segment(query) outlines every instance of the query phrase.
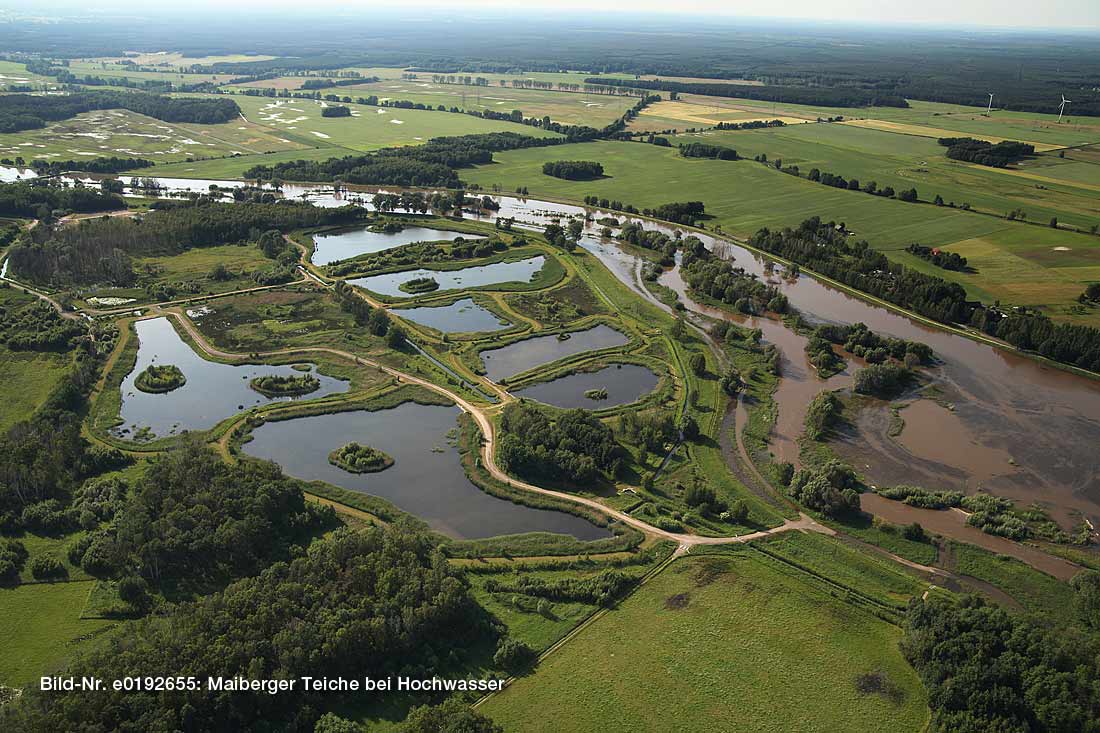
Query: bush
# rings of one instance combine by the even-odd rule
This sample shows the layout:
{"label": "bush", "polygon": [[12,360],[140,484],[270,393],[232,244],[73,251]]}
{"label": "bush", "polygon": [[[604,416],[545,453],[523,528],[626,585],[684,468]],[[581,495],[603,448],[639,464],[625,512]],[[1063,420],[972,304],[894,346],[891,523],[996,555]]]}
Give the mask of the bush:
{"label": "bush", "polygon": [[913,375],[906,367],[896,364],[878,364],[866,367],[856,372],[854,380],[854,390],[859,393],[885,398],[895,396],[903,390]]}
{"label": "bush", "polygon": [[817,469],[804,469],[797,472],[792,479],[789,490],[792,497],[802,504],[831,516],[839,515],[859,510],[859,496],[856,490],[858,482],[854,472],[850,467],[834,459]]}
{"label": "bush", "polygon": [[17,580],[25,564],[28,554],[23,544],[15,540],[5,540],[0,545],[0,582],[10,583]]}
{"label": "bush", "polygon": [[31,564],[31,573],[34,578],[40,580],[54,580],[67,577],[68,572],[65,566],[57,559],[51,556],[41,556],[36,558]]}
{"label": "bush", "polygon": [[532,666],[537,659],[537,653],[528,645],[520,641],[510,638],[504,638],[498,645],[493,658],[494,665],[510,673],[514,674],[524,671]]}

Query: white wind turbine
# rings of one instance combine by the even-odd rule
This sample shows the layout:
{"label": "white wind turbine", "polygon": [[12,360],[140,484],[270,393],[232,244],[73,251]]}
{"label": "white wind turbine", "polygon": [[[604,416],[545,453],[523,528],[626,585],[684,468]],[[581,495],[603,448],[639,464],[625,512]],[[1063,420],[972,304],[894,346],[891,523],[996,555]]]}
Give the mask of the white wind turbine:
{"label": "white wind turbine", "polygon": [[989,93],[989,104],[987,110],[987,114],[992,112],[991,111],[992,103],[994,97],[994,93]]}
{"label": "white wind turbine", "polygon": [[1061,122],[1063,116],[1064,108],[1066,104],[1072,103],[1071,100],[1066,99],[1063,94],[1061,97],[1061,102],[1059,106],[1059,115],[1058,122]]}

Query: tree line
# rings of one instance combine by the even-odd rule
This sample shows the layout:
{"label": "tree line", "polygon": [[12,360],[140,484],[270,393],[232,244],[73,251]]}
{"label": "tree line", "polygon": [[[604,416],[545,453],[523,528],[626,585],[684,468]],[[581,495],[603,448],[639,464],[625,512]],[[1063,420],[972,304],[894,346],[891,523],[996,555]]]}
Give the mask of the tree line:
{"label": "tree line", "polygon": [[153,160],[138,158],[124,158],[111,156],[90,159],[68,160],[63,161],[36,159],[31,162],[31,166],[39,176],[50,175],[56,175],[69,171],[79,171],[102,174],[111,174],[129,170],[151,167],[157,164]]}
{"label": "tree line", "polygon": [[843,227],[814,217],[803,222],[798,228],[775,231],[763,228],[749,238],[750,245],[799,264],[856,289],[946,324],[969,324],[1018,348],[1036,352],[1050,359],[1093,371],[1100,371],[1100,329],[1088,326],[1054,322],[1043,314],[1020,307],[1007,309],[968,300],[964,287],[889,261],[885,255],[871,249],[866,240],[852,241]]}
{"label": "tree line", "polygon": [[833,107],[868,107],[879,106],[904,108],[909,106],[904,97],[894,93],[876,90],[868,90],[852,87],[811,87],[764,85],[739,85],[724,83],[688,82],[591,77],[584,80],[586,84],[664,91],[722,97],[740,98]]}
{"label": "tree line", "polygon": [[32,282],[62,286],[107,282],[119,285],[131,285],[135,279],[131,258],[137,256],[176,254],[194,248],[257,240],[265,230],[273,228],[283,231],[307,227],[351,223],[363,215],[359,207],[321,208],[305,202],[251,203],[235,204],[214,202],[200,199],[194,202],[158,202],[157,208],[142,217],[106,217],[84,220],[75,226],[34,228],[10,249],[11,272]]}
{"label": "tree line", "polygon": [[739,157],[736,150],[728,147],[716,145],[695,142],[695,143],[680,144],[679,149],[679,153],[682,157],[699,158],[708,158],[722,160],[738,160]]}
{"label": "tree line", "polygon": [[232,99],[178,98],[140,93],[108,91],[76,92],[65,95],[38,96],[21,94],[0,96],[0,132],[5,133],[46,127],[47,123],[68,119],[84,112],[106,109],[124,109],[168,122],[211,124],[227,122],[240,116],[240,108]]}
{"label": "tree line", "polygon": [[510,132],[502,132],[450,137],[433,138],[423,145],[384,149],[367,154],[316,161],[300,160],[255,166],[244,172],[245,178],[330,182],[335,181],[366,185],[394,185],[414,187],[439,187],[457,188],[462,185],[455,169],[493,162],[492,152],[524,148],[556,145],[565,142],[562,138],[537,138]]}
{"label": "tree line", "polygon": [[125,201],[117,194],[83,186],[67,187],[56,181],[44,182],[20,182],[0,185],[0,216],[35,218],[48,222],[55,211],[67,213],[90,213],[111,211],[126,208]]}

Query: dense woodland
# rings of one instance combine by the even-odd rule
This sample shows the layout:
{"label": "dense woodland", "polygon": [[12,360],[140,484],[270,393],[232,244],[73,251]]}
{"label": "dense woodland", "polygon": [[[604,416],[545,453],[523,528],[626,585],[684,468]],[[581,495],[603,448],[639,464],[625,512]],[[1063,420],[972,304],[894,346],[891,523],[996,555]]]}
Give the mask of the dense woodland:
{"label": "dense woodland", "polygon": [[952,159],[975,163],[986,166],[1003,168],[1010,164],[1034,155],[1034,146],[1030,144],[1012,141],[1002,141],[995,144],[987,141],[970,138],[939,138],[938,143],[947,148],[945,155]]}
{"label": "dense woodland", "polygon": [[600,163],[591,161],[549,161],[543,164],[542,170],[543,174],[567,180],[590,180],[597,179],[603,176],[603,167]]}
{"label": "dense woodland", "polygon": [[[934,729],[946,733],[984,733],[988,731],[1016,733],[1095,733],[1100,727],[1100,637],[1077,628],[1052,627],[1025,616],[1010,613],[972,595],[955,604],[942,599],[912,604],[907,614],[902,649],[928,689]],[[1088,613],[1097,615],[1095,592]]]}
{"label": "dense woodland", "polygon": [[10,260],[13,273],[36,283],[60,285],[86,284],[106,282],[118,285],[132,284],[136,277],[131,257],[177,254],[192,248],[257,240],[264,230],[274,228],[283,231],[300,228],[353,222],[363,214],[359,207],[323,208],[300,202],[228,204],[200,200],[195,202],[162,202],[160,207],[140,217],[115,217],[84,220],[77,225],[58,228],[37,227],[11,249]]}
{"label": "dense woodland", "polygon": [[0,185],[0,216],[35,218],[48,221],[56,210],[65,213],[90,213],[111,211],[125,208],[125,203],[121,196],[100,190],[83,186],[66,187],[56,184],[28,183],[13,183]]}
{"label": "dense woodland", "polygon": [[271,166],[259,165],[244,172],[245,178],[328,182],[337,181],[365,185],[434,186],[458,188],[461,182],[455,169],[493,162],[492,152],[560,144],[564,138],[537,138],[508,132],[434,138],[422,145],[383,149],[368,154],[317,161],[300,160],[277,163]]}
{"label": "dense woodland", "polygon": [[500,443],[497,458],[506,470],[532,480],[548,480],[553,482],[590,483],[599,479],[602,473],[613,475],[617,472],[620,460],[618,456],[619,448],[610,429],[585,409],[577,409],[564,411],[551,420],[543,409],[521,400],[507,404],[502,414]]}
{"label": "dense woodland", "polygon": [[464,580],[425,535],[400,527],[339,531],[301,550],[289,562],[276,562],[258,575],[238,581],[222,591],[177,608],[169,615],[132,623],[71,663],[70,673],[116,680],[127,676],[175,674],[199,677],[205,689],[173,692],[125,691],[42,693],[31,687],[19,700],[0,709],[0,726],[7,730],[166,730],[233,731],[252,729],[261,719],[270,731],[312,731],[323,710],[347,699],[345,695],[304,691],[300,683],[293,693],[249,694],[205,690],[206,678],[292,679],[302,676],[357,679],[407,675],[418,678],[453,673],[469,646],[494,634],[486,616],[472,599]]}
{"label": "dense woodland", "polygon": [[69,171],[80,171],[101,174],[110,174],[124,171],[151,167],[157,164],[153,161],[140,158],[123,158],[111,156],[62,161],[37,159],[31,162],[31,166],[39,176],[50,175],[55,175]]}
{"label": "dense woodland", "polygon": [[0,97],[0,132],[5,133],[45,127],[48,123],[68,119],[83,112],[106,109],[124,109],[168,122],[210,124],[227,122],[239,116],[241,111],[236,102],[228,98],[179,98],[130,92],[99,91],[95,92],[76,92],[61,96],[7,95]]}

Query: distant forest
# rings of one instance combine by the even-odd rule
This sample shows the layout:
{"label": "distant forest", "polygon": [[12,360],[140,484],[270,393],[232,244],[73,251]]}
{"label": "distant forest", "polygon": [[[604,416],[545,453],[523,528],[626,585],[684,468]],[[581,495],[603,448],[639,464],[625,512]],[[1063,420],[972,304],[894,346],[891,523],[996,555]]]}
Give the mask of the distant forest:
{"label": "distant forest", "polygon": [[[1055,113],[1062,93],[1074,101],[1066,108],[1070,116],[1100,116],[1100,83],[1096,70],[1100,41],[1093,35],[1065,33],[954,31],[901,28],[850,27],[719,17],[629,14],[584,15],[525,9],[525,22],[488,10],[455,9],[437,14],[437,21],[449,21],[444,35],[429,24],[409,23],[399,10],[380,9],[369,18],[311,16],[308,25],[291,15],[250,14],[247,23],[212,24],[195,13],[143,19],[141,50],[175,49],[193,56],[240,53],[241,49],[284,58],[197,66],[192,70],[245,76],[309,69],[321,70],[355,66],[408,66],[429,73],[514,73],[571,69],[626,76],[645,75],[757,80],[769,86],[851,90],[853,94],[872,94],[985,107],[992,91],[996,108]],[[50,25],[16,20],[0,26],[0,49],[70,58],[121,54],[134,49],[132,18],[102,15],[90,23],[78,18],[56,18]],[[368,33],[372,40],[368,51],[360,41]]]}
{"label": "distant forest", "polygon": [[732,97],[810,105],[848,108],[870,106],[909,107],[904,97],[887,90],[868,90],[852,87],[842,87],[743,85],[724,83],[692,83],[657,80],[648,81],[644,80],[593,77],[584,79],[586,84],[615,86],[723,97]]}

